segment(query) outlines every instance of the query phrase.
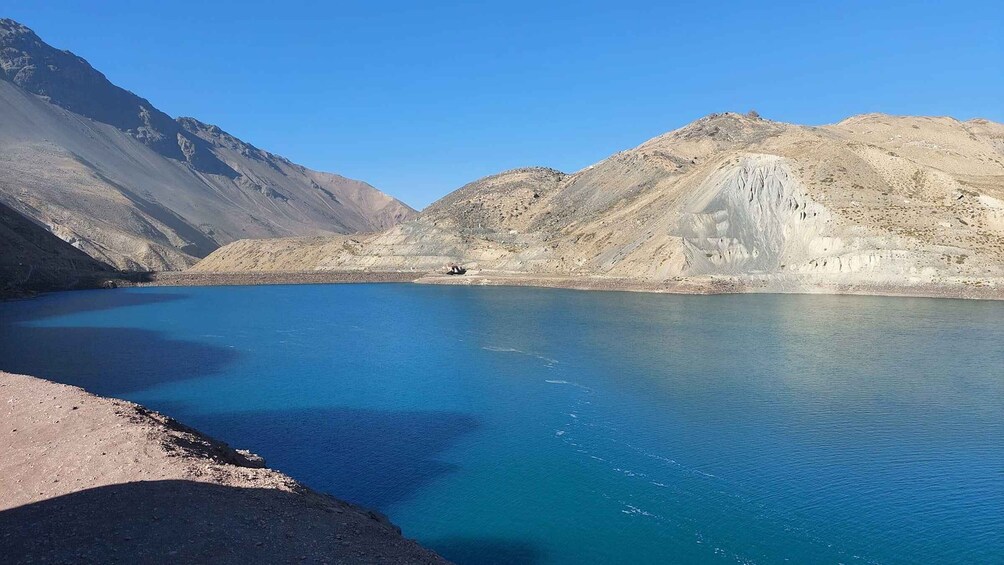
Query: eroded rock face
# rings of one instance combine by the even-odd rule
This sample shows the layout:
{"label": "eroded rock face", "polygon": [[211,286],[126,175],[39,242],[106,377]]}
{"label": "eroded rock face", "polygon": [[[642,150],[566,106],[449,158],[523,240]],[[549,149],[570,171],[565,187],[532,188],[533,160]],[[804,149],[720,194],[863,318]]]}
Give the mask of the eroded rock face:
{"label": "eroded rock face", "polygon": [[784,266],[806,262],[827,245],[821,238],[831,220],[831,214],[825,207],[812,200],[782,158],[769,155],[751,155],[742,158],[738,164],[721,169],[710,176],[701,188],[699,200],[691,205],[695,211],[683,213],[680,236],[684,239],[688,260],[688,274],[729,274],[778,272]]}

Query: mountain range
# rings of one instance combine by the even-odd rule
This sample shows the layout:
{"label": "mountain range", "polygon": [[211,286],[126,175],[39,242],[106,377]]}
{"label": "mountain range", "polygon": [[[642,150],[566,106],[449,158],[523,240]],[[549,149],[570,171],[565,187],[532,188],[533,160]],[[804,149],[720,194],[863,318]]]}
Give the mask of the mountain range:
{"label": "mountain range", "polygon": [[427,208],[416,218],[369,237],[239,241],[214,252],[193,269],[204,272],[284,270],[404,270],[442,272],[446,263],[460,263],[469,270],[466,277],[426,277],[431,282],[501,283],[708,292],[725,291],[864,292],[986,296],[1004,287],[1004,125],[984,119],[962,121],[945,117],[903,117],[880,114],[854,116],[832,125],[812,127],[770,121],[753,112],[713,114],[571,174],[547,168],[524,168],[493,175],[463,186]]}
{"label": "mountain range", "polygon": [[3,18],[0,22],[0,201],[99,261],[122,270],[168,270],[188,267],[220,246],[239,239],[381,231],[411,217],[415,210],[364,182],[309,169],[243,141],[216,127],[192,118],[172,118],[141,97],[115,85],[82,58],[44,43],[32,30],[12,20]]}
{"label": "mountain range", "polygon": [[[8,271],[42,277],[36,265],[77,265],[82,255],[55,248],[64,242],[105,266],[134,271],[187,269],[192,273],[305,272],[409,272],[428,281],[473,284],[523,284],[695,292],[741,291],[901,293],[952,296],[1001,296],[1004,289],[1004,125],[989,120],[864,114],[819,127],[767,120],[754,112],[713,114],[570,174],[546,167],[521,168],[492,175],[460,187],[419,213],[363,182],[307,169],[193,118],[171,118],[144,99],[113,84],[81,58],[43,43],[31,30],[11,20],[0,20],[0,199],[6,219],[16,212],[59,238],[43,238],[33,231],[20,239]],[[469,271],[462,277],[445,277],[445,266],[456,262]],[[26,228],[23,222],[7,221],[7,233]]]}

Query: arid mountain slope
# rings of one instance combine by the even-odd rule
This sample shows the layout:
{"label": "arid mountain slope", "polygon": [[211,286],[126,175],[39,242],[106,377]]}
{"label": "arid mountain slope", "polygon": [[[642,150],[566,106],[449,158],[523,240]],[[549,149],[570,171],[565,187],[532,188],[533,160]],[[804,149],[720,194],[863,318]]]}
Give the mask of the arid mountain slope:
{"label": "arid mountain slope", "polygon": [[[549,169],[521,169],[495,175],[466,186],[436,203],[416,219],[350,246],[331,247],[312,239],[282,259],[288,265],[292,253],[303,255],[302,269],[437,270],[452,260],[484,273],[506,275],[625,278],[648,283],[684,280],[725,280],[766,290],[796,290],[839,286],[998,285],[1004,275],[1004,125],[983,120],[862,115],[829,126],[806,127],[729,113],[709,116],[568,176]],[[200,271],[225,271],[250,263],[259,250],[277,244],[240,242],[217,251],[195,268]],[[257,269],[268,269],[267,261],[258,261]]]}
{"label": "arid mountain slope", "polygon": [[308,169],[246,143],[217,128],[190,118],[172,119],[144,99],[114,85],[81,58],[43,43],[31,30],[11,20],[0,20],[0,201],[50,228],[52,232],[98,259],[124,269],[171,269],[187,267],[219,246],[243,238],[381,231],[413,215],[414,210],[363,182]]}

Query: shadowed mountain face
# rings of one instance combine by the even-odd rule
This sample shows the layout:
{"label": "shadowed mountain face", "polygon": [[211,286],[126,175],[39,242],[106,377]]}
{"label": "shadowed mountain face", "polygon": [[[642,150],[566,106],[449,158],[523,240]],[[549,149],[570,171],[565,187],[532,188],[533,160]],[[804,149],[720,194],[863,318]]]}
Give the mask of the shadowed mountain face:
{"label": "shadowed mountain face", "polygon": [[314,235],[381,231],[413,216],[414,210],[363,182],[310,170],[244,142],[211,125],[190,118],[172,119],[145,99],[116,86],[79,56],[50,47],[28,28],[10,19],[1,19],[0,30],[0,201],[47,227],[58,236],[100,260],[128,270],[185,268],[221,245],[244,238]]}
{"label": "shadowed mountain face", "polygon": [[117,276],[111,267],[96,260],[62,240],[5,205],[0,204],[0,297],[15,296],[27,292],[90,287]]}

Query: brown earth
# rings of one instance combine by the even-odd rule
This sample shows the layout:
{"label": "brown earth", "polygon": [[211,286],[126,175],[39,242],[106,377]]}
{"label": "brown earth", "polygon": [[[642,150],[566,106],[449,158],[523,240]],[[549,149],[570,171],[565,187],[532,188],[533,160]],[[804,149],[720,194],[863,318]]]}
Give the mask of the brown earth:
{"label": "brown earth", "polygon": [[209,273],[185,271],[186,272],[170,272],[152,273],[144,282],[136,283],[137,286],[236,286],[282,284],[315,284],[412,282],[420,277],[421,273],[397,272],[329,272],[325,271],[295,272],[255,272]]}
{"label": "brown earth", "polygon": [[380,515],[308,489],[282,473],[266,468],[263,460],[250,453],[235,450],[169,418],[129,402],[95,396],[77,388],[30,377],[0,372],[0,553],[3,563],[400,563],[435,564],[447,561],[400,535],[400,531]]}

